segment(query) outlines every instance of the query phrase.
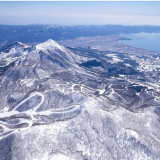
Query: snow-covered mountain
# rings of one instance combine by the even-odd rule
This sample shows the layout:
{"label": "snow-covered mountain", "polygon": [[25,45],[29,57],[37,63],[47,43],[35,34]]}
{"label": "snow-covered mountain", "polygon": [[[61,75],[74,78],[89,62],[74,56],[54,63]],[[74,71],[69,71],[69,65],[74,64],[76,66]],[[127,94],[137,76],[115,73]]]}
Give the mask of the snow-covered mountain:
{"label": "snow-covered mountain", "polygon": [[72,160],[76,159],[81,160],[113,160],[138,160],[142,159],[149,160],[158,160],[160,156],[160,135],[159,118],[160,112],[158,99],[159,95],[157,90],[151,89],[131,81],[133,76],[143,77],[144,75],[135,68],[123,65],[126,57],[115,63],[110,62],[117,55],[110,56],[111,53],[106,56],[100,53],[95,53],[92,49],[92,54],[78,50],[73,49],[72,51],[51,39],[35,46],[28,46],[19,42],[12,44],[0,52],[0,94],[1,98],[0,113],[0,160],[30,160],[34,159],[47,160]]}

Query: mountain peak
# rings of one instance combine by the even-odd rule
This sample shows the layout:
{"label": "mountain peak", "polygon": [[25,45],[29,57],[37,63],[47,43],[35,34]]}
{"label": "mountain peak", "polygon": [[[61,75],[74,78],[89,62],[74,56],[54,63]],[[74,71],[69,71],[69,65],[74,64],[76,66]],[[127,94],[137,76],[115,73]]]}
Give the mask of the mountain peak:
{"label": "mountain peak", "polygon": [[41,50],[43,50],[49,47],[51,47],[55,49],[57,48],[60,49],[61,47],[57,42],[51,39],[47,40],[46,42],[38,44],[37,46],[36,44],[36,49]]}
{"label": "mountain peak", "polygon": [[40,50],[44,51],[49,50],[53,51],[58,50],[62,51],[60,52],[55,52],[55,54],[59,54],[67,59],[68,59],[69,62],[74,63],[76,58],[78,62],[77,56],[68,49],[63,46],[59,44],[55,41],[51,39],[48,40],[44,42],[39,44],[38,44],[35,46],[36,50],[40,51]]}
{"label": "mountain peak", "polygon": [[17,41],[17,42],[4,46],[0,51],[1,53],[1,51],[4,52],[9,52],[10,50],[11,49],[16,48],[14,49],[18,48],[25,49],[32,47],[30,46],[29,46],[21,42]]}
{"label": "mountain peak", "polygon": [[27,48],[31,47],[21,42],[18,41],[12,44],[13,45],[18,47]]}

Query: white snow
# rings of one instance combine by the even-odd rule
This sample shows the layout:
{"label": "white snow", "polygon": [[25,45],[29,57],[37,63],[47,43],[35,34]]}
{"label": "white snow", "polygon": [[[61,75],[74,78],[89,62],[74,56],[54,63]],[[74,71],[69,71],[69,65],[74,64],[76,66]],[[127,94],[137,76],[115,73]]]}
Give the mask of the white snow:
{"label": "white snow", "polygon": [[[42,97],[42,99],[40,103],[36,106],[35,106],[33,110],[34,110],[34,111],[38,109],[44,101],[44,97],[42,93],[38,92],[32,92],[29,97],[28,97],[21,102],[15,107],[13,111],[17,111],[16,110],[18,107],[29,99],[36,95],[38,95]],[[31,113],[33,112],[32,110]]]}
{"label": "white snow", "polygon": [[45,50],[49,48],[47,47],[51,47],[52,49],[56,49],[56,48],[62,51],[66,52],[66,51],[65,47],[64,47],[60,45],[55,41],[51,39],[47,40],[46,42],[38,44],[37,46],[36,44],[36,49],[39,50]]}
{"label": "white snow", "polygon": [[22,79],[21,81],[20,79],[20,84],[23,85],[27,86],[28,87],[34,86],[33,85],[35,81],[35,79]]}
{"label": "white snow", "polygon": [[46,42],[42,43],[39,44],[35,46],[37,50],[43,50],[47,51],[45,50],[50,49],[54,50],[58,49],[65,53],[66,53],[67,58],[70,62],[74,62],[75,58],[78,58],[78,56],[74,54],[69,50],[63,46],[60,45],[55,41],[51,39],[47,40]]}
{"label": "white snow", "polygon": [[133,67],[129,64],[124,64],[128,67]]}
{"label": "white snow", "polygon": [[104,88],[103,90],[99,90],[99,94],[103,94],[106,90]]}
{"label": "white snow", "polygon": [[72,159],[66,155],[60,153],[56,153],[58,154],[55,154],[51,156],[50,156],[48,160],[75,160],[73,159]]}
{"label": "white snow", "polygon": [[115,93],[113,89],[111,87],[111,93],[107,96],[110,97]]}
{"label": "white snow", "polygon": [[76,84],[72,84],[72,92],[75,92],[74,87],[75,85],[76,87]]}
{"label": "white snow", "polygon": [[28,48],[31,47],[23,43],[19,42],[16,42],[24,48]]}
{"label": "white snow", "polygon": [[116,54],[108,54],[105,56],[110,57],[112,58],[111,63],[114,63],[123,62],[123,60],[119,59]]}
{"label": "white snow", "polygon": [[118,75],[121,77],[126,77],[124,75],[120,74]]}

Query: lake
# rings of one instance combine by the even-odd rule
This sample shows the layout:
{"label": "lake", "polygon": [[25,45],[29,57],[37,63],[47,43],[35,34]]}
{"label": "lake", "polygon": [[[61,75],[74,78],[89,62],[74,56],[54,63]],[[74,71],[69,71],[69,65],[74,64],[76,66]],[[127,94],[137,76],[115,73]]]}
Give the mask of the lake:
{"label": "lake", "polygon": [[140,32],[142,33],[128,34],[120,34],[121,37],[128,38],[132,40],[120,40],[117,42],[121,42],[120,43],[136,47],[146,49],[148,50],[160,52],[160,33],[148,33]]}

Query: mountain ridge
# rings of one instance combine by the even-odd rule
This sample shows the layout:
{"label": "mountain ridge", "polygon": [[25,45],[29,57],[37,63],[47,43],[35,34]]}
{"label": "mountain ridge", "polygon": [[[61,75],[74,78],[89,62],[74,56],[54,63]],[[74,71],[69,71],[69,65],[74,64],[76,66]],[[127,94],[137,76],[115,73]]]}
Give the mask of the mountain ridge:
{"label": "mountain ridge", "polygon": [[[13,48],[8,48],[7,52],[1,52],[0,57],[0,62],[8,65],[1,65],[0,70],[0,94],[1,98],[0,113],[0,148],[4,148],[0,152],[0,159],[14,160],[43,159],[49,160],[55,158],[60,160],[62,156],[69,159],[90,160],[107,159],[111,160],[128,159],[134,160],[147,159],[157,160],[160,154],[159,131],[160,133],[159,120],[159,107],[160,103],[158,100],[159,96],[157,86],[153,85],[152,79],[149,79],[152,75],[150,71],[146,70],[140,72],[139,68],[142,64],[139,57],[135,53],[132,60],[129,54],[123,54],[115,52],[102,52],[88,48],[83,50],[78,48],[70,49],[66,48],[52,40],[24,49],[24,44],[18,43],[17,48],[13,44]],[[146,62],[155,61],[147,55]],[[156,70],[152,74],[159,74]],[[130,66],[124,65],[130,62]]]}

